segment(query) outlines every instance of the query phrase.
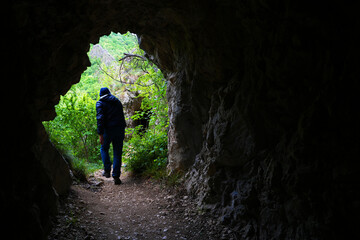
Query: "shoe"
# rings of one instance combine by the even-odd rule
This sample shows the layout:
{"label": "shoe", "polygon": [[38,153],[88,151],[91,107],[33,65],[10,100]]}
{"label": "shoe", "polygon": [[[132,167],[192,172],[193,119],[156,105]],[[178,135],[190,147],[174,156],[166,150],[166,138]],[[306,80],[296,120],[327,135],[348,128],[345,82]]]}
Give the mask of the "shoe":
{"label": "shoe", "polygon": [[102,175],[103,176],[107,178],[110,178],[110,171],[106,172],[108,171],[104,171]]}
{"label": "shoe", "polygon": [[119,177],[118,178],[114,178],[114,184],[116,185],[120,185],[122,183]]}

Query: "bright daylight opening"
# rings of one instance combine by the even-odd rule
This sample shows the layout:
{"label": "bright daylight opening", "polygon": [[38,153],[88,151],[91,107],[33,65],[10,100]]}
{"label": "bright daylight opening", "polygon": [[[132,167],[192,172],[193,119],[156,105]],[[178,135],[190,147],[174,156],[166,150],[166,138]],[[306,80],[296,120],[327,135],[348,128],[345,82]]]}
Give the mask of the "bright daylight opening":
{"label": "bright daylight opening", "polygon": [[[57,117],[53,120],[43,123],[51,141],[69,162],[76,178],[84,181],[91,173],[104,168],[100,152],[101,145],[97,131],[96,104],[100,97],[99,90],[104,87],[108,88],[111,94],[121,100],[126,121],[125,139],[122,154],[122,171],[130,171],[135,174],[157,177],[164,177],[167,161],[167,141],[168,109],[166,97],[166,90],[167,84],[161,71],[151,62],[145,58],[145,53],[139,48],[137,36],[129,32],[125,34],[114,33],[101,37],[98,44],[90,46],[89,57],[92,64],[82,75],[79,83],[72,86],[66,95],[62,96],[60,101],[56,108]],[[109,154],[112,162],[113,154],[112,147]]]}

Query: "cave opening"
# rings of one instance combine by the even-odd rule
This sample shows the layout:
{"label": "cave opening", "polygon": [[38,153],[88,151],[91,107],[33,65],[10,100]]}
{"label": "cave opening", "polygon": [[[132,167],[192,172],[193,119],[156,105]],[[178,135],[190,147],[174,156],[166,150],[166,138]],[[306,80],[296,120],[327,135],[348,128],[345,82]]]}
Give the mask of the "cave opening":
{"label": "cave opening", "polygon": [[[129,32],[123,34],[111,32],[110,34],[100,37],[98,43],[90,45],[88,54],[91,64],[82,74],[79,83],[73,85],[65,95],[61,96],[59,103],[55,107],[57,115],[54,120],[42,122],[50,140],[65,158],[71,167],[76,178],[83,181],[97,170],[103,168],[100,153],[100,144],[97,133],[96,112],[96,103],[99,99],[99,89],[105,87],[110,90],[110,94],[119,99],[122,104],[126,125],[126,131],[123,148],[122,164],[125,169],[140,176],[144,172],[156,175],[158,171],[165,171],[167,160],[167,143],[168,109],[166,95],[167,82],[159,68],[146,57],[146,53],[140,49],[137,35]],[[111,145],[109,155],[113,156],[113,145]]]}
{"label": "cave opening", "polygon": [[[89,64],[87,54],[90,42],[95,43],[99,37],[112,31],[124,33],[128,29],[140,36],[141,46],[164,73],[168,81],[169,117],[169,169],[183,169],[187,174],[186,191],[193,195],[198,203],[215,206],[225,222],[237,227],[241,239],[331,239],[356,238],[359,234],[355,231],[359,214],[359,139],[359,115],[354,104],[358,100],[359,84],[358,57],[359,53],[357,28],[359,24],[358,3],[341,4],[334,2],[311,4],[307,2],[282,1],[265,4],[261,1],[153,1],[149,0],[89,1],[39,1],[14,1],[5,5],[9,18],[5,31],[10,38],[6,38],[7,70],[9,77],[16,73],[16,100],[5,104],[8,122],[5,136],[11,156],[3,161],[6,181],[1,190],[1,205],[4,219],[10,219],[5,227],[13,237],[40,239],[50,228],[50,217],[56,214],[57,194],[65,195],[71,184],[71,177],[65,163],[49,142],[41,122],[55,117],[54,106],[73,84],[79,81],[81,74]],[[21,225],[25,231],[17,231]]]}
{"label": "cave opening", "polygon": [[[88,54],[91,64],[82,74],[79,83],[72,85],[68,92],[60,98],[59,104],[55,106],[57,117],[51,121],[43,122],[51,141],[66,159],[76,180],[73,184],[68,198],[71,203],[63,202],[61,207],[63,214],[57,215],[58,225],[50,233],[50,237],[81,238],[93,237],[97,239],[104,236],[108,239],[118,239],[125,236],[154,235],[152,227],[154,223],[166,230],[166,235],[175,235],[188,234],[187,231],[181,231],[181,226],[185,225],[178,219],[171,216],[171,222],[180,222],[172,227],[152,216],[162,214],[164,201],[168,196],[158,189],[161,183],[170,184],[171,189],[178,183],[180,175],[167,176],[167,156],[168,104],[166,96],[167,82],[159,68],[146,57],[146,53],[140,49],[137,35],[128,32],[124,34],[111,32],[110,34],[100,37],[98,43],[91,44]],[[122,103],[127,126],[123,147],[120,188],[115,188],[112,177],[108,178],[101,175],[104,169],[96,127],[96,102],[100,100],[99,91],[102,87],[107,87],[112,95],[118,98]],[[82,231],[68,235],[57,232],[64,226],[64,222],[73,224],[73,229],[78,229],[78,224],[82,224]],[[93,225],[87,219],[100,224],[99,219],[104,215],[108,216],[115,215],[100,223],[111,227],[94,229]],[[115,147],[111,143],[109,153],[111,161],[115,161]],[[149,185],[147,181],[137,180],[152,178],[154,185]],[[86,203],[87,212],[81,211],[81,203]],[[141,219],[142,228],[133,223]],[[153,205],[157,206],[155,211],[151,210]],[[121,214],[113,214],[113,211],[122,212]],[[73,199],[74,194],[80,202]],[[156,236],[163,234],[161,230]],[[110,203],[107,199],[113,199]],[[170,228],[174,228],[171,233]]]}

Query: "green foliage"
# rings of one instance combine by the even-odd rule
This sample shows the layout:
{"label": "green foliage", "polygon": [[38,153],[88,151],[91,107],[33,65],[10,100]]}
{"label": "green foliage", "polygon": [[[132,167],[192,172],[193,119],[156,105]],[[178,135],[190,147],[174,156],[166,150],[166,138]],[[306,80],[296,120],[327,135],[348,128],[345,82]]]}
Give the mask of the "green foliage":
{"label": "green foliage", "polygon": [[168,107],[166,97],[166,90],[167,84],[161,71],[147,61],[143,61],[140,63],[132,63],[134,69],[136,64],[144,72],[137,79],[134,84],[129,87],[132,91],[139,93],[138,97],[143,99],[142,101],[141,110],[131,117],[135,120],[144,118],[144,115],[150,115],[149,124],[148,128],[144,133],[141,125],[134,129],[127,129],[127,135],[131,135],[130,139],[125,145],[124,150],[125,148],[124,160],[127,164],[127,168],[136,174],[152,175],[148,173],[153,173],[154,176],[156,172],[165,171],[167,162],[167,138],[168,116]]}
{"label": "green foliage", "polygon": [[167,159],[167,135],[165,131],[163,131],[162,126],[158,125],[153,130],[149,130],[144,133],[140,132],[141,125],[134,129],[127,129],[127,134],[131,133],[132,135],[131,139],[125,143],[124,149],[127,151],[124,151],[123,158],[126,163],[126,168],[136,174],[140,174],[150,169],[157,170],[163,169],[166,167]]}
{"label": "green foliage", "polygon": [[110,35],[100,38],[99,43],[102,47],[108,51],[115,59],[119,59],[123,57],[124,53],[128,53],[132,51],[134,49],[138,49],[138,44],[137,37],[136,35],[129,32],[125,34],[115,33],[112,32]]}
{"label": "green foliage", "polygon": [[123,154],[123,161],[128,169],[137,174],[158,175],[162,176],[165,171],[167,162],[167,132],[168,122],[166,92],[167,84],[160,70],[152,63],[144,58],[144,52],[139,48],[136,35],[129,33],[123,35],[112,33],[99,39],[99,44],[118,60],[124,57],[126,52],[140,56],[111,64],[107,66],[98,58],[90,58],[91,66],[82,74],[80,82],[72,87],[66,95],[62,97],[56,108],[57,116],[54,120],[43,123],[51,140],[59,150],[65,154],[72,165],[75,174],[81,179],[86,180],[86,175],[97,169],[102,167],[98,137],[96,130],[96,102],[99,98],[98,94],[100,87],[108,87],[115,96],[119,97],[126,91],[135,92],[142,101],[141,110],[131,117],[135,119],[143,119],[145,115],[149,116],[149,126],[146,130],[141,126],[126,130],[128,140],[124,143]]}
{"label": "green foliage", "polygon": [[[167,143],[168,109],[166,97],[166,93],[167,83],[161,71],[151,62],[142,57],[144,53],[137,45],[128,43],[125,47],[126,52],[119,51],[116,55],[118,59],[125,57],[124,53],[130,53],[135,57],[127,58],[117,65],[107,66],[104,64],[99,65],[104,74],[103,81],[107,81],[117,85],[116,89],[120,91],[129,91],[136,92],[138,97],[142,99],[141,110],[131,117],[134,120],[144,119],[149,114],[149,128],[144,131],[143,126],[139,126],[134,129],[126,129],[128,142],[124,143],[123,156],[123,160],[126,164],[126,168],[136,174],[140,174],[160,171],[166,169],[167,159]],[[106,38],[99,43],[110,52],[115,52],[115,50],[109,50],[112,48],[107,47],[112,41]],[[121,41],[137,41],[136,36],[128,33]],[[113,88],[111,92],[117,92]]]}
{"label": "green foliage", "polygon": [[69,149],[71,154],[78,158],[83,158],[90,162],[93,162],[97,160],[99,156],[98,151],[98,137],[96,131],[96,114],[95,107],[96,101],[90,98],[87,93],[80,91],[73,87],[66,95],[61,97],[61,101],[56,107],[57,116],[53,121],[44,123],[50,138],[56,146],[62,149]]}
{"label": "green foliage", "polygon": [[100,160],[98,137],[96,131],[96,118],[95,105],[96,101],[91,98],[86,92],[78,90],[77,86],[73,86],[69,92],[64,96],[62,96],[59,104],[55,108],[57,116],[54,120],[43,123],[48,133],[50,139],[57,148],[65,154],[72,156],[70,159],[75,175],[81,179],[85,178],[82,176],[89,173],[88,169],[90,164],[99,166],[99,158]]}

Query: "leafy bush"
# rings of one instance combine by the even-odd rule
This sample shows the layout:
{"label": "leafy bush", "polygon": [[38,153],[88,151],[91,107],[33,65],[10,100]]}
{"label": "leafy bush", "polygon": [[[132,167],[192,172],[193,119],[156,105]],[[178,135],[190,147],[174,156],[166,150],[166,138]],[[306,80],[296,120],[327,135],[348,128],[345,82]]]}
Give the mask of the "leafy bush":
{"label": "leafy bush", "polygon": [[116,59],[122,58],[128,53],[140,56],[107,66],[98,58],[89,57],[92,64],[82,75],[81,80],[78,84],[73,86],[69,92],[61,98],[60,102],[56,107],[57,116],[53,121],[43,122],[53,144],[66,155],[73,168],[74,172],[80,179],[84,179],[88,173],[102,167],[100,148],[96,128],[96,109],[95,105],[98,98],[98,92],[101,87],[108,87],[113,94],[118,96],[125,91],[136,92],[139,98],[143,98],[140,112],[131,117],[135,119],[143,119],[145,115],[150,115],[148,129],[139,126],[134,129],[127,129],[128,141],[124,143],[123,154],[123,160],[129,170],[137,174],[145,173],[151,175],[158,172],[164,175],[167,161],[167,143],[168,109],[166,97],[167,82],[159,69],[144,57],[144,52],[139,48],[136,35],[129,33],[124,35],[113,33],[100,39],[100,45],[105,49]]}
{"label": "leafy bush", "polygon": [[[96,130],[96,114],[95,105],[96,101],[90,98],[86,92],[80,91],[74,85],[69,92],[65,96],[61,97],[59,104],[55,108],[57,116],[54,120],[42,123],[46,129],[50,139],[55,146],[69,159],[75,174],[80,177],[89,173],[88,169],[91,169],[90,165],[94,165],[99,166],[101,162],[100,151],[100,146]],[[93,166],[91,170],[95,170]]]}
{"label": "leafy bush", "polygon": [[144,133],[140,132],[141,128],[141,125],[133,129],[126,130],[128,134],[131,133],[132,135],[131,139],[125,143],[124,149],[125,149],[123,158],[126,163],[126,168],[136,174],[140,174],[144,172],[149,169],[157,170],[164,169],[167,163],[167,135],[165,131],[148,130]]}
{"label": "leafy bush", "polygon": [[98,138],[96,130],[96,112],[95,107],[96,101],[92,99],[84,92],[77,91],[76,88],[72,88],[66,95],[62,97],[59,103],[56,107],[57,117],[53,120],[45,123],[44,125],[53,143],[59,148],[68,150],[73,155],[78,158],[83,158],[90,162],[93,162],[98,160],[100,156]]}
{"label": "leafy bush", "polygon": [[150,116],[148,129],[144,130],[143,126],[138,126],[134,129],[128,129],[126,134],[132,136],[124,146],[124,162],[126,162],[127,169],[136,174],[149,175],[156,175],[157,172],[161,171],[165,171],[167,163],[167,138],[168,116],[168,107],[166,97],[166,91],[167,83],[162,73],[149,63],[143,62],[142,69],[146,70],[144,74],[137,79],[131,90],[139,93],[138,97],[142,97],[141,111],[138,112],[131,118],[135,120],[143,118],[146,115]]}

